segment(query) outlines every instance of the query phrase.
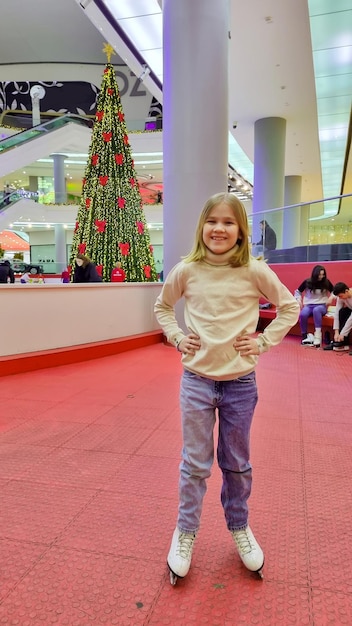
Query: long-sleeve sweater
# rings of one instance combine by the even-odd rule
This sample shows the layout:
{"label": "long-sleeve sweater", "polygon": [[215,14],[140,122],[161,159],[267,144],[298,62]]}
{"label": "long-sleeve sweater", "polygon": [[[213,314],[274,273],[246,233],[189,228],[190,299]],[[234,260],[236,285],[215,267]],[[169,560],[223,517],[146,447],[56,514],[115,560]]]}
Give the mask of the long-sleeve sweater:
{"label": "long-sleeve sweater", "polygon": [[[343,299],[337,297],[336,306],[334,314],[333,330],[339,330],[339,312],[341,308],[345,306],[352,310],[352,297],[347,298]],[[347,337],[352,329],[352,312],[351,314],[345,323],[340,333],[343,337]]]}
{"label": "long-sleeve sweater", "polygon": [[329,294],[333,292],[333,287],[332,283],[328,279],[328,290],[324,290],[318,289],[313,290],[309,288],[309,279],[305,279],[301,284],[296,290],[294,294],[295,298],[299,301],[303,301],[303,306],[307,305],[326,304],[329,298]]}
{"label": "long-sleeve sweater", "polygon": [[299,306],[294,297],[263,260],[251,259],[248,265],[234,268],[229,265],[212,265],[205,261],[186,263],[182,261],[170,271],[155,305],[156,316],[169,341],[177,345],[186,335],[177,323],[174,308],[177,301],[184,296],[184,316],[186,328],[200,336],[201,347],[194,355],[182,354],[182,364],[187,370],[215,380],[232,380],[253,371],[258,359],[256,355],[242,356],[234,347],[235,338],[243,334],[253,334],[256,330],[259,314],[259,298],[264,297],[277,307],[277,315],[266,328],[256,339],[261,353],[278,344],[297,321],[299,313]]}

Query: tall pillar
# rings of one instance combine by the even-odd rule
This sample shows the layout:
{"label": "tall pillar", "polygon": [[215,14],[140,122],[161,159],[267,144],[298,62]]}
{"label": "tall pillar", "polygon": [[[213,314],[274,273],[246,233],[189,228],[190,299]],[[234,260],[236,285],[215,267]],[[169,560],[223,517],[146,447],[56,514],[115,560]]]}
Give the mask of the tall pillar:
{"label": "tall pillar", "polygon": [[67,155],[59,154],[52,154],[51,157],[53,158],[54,180],[55,203],[60,204],[66,202],[67,198],[66,184],[65,173],[65,165],[64,161]]}
{"label": "tall pillar", "polygon": [[282,247],[282,212],[272,212],[267,217],[263,214],[268,210],[282,207],[284,203],[285,144],[286,134],[286,120],[282,118],[270,117],[256,120],[254,130],[254,174],[253,197],[253,241],[259,241],[260,230],[259,225],[260,220],[266,219],[277,235],[277,248]]}
{"label": "tall pillar", "polygon": [[38,177],[36,176],[31,176],[30,174],[29,179],[29,188],[28,186],[29,191],[33,192],[37,192],[38,190]]}
{"label": "tall pillar", "polygon": [[227,190],[228,146],[228,49],[229,7],[228,0],[163,0],[163,55],[164,59],[163,80],[163,171],[164,191],[163,195],[164,275],[191,249],[194,239],[196,223],[205,202],[211,195]]}
{"label": "tall pillar", "polygon": [[62,272],[67,265],[66,250],[66,231],[63,224],[55,224],[55,262],[57,266],[56,268],[56,272]]}
{"label": "tall pillar", "polygon": [[309,223],[310,209],[310,205],[306,205],[301,208],[300,227],[300,245],[305,246],[303,245],[308,245],[309,235]]}
{"label": "tall pillar", "polygon": [[[299,206],[284,210],[283,221],[283,248],[291,248],[300,245],[300,227],[301,207]],[[302,180],[301,176],[285,176],[285,185],[284,206],[291,206],[301,203],[301,194]]]}

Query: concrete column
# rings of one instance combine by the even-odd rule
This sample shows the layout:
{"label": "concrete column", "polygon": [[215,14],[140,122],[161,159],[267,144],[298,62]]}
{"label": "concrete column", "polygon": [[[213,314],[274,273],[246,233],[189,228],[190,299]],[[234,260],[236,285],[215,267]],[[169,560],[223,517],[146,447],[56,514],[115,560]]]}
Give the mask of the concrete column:
{"label": "concrete column", "polygon": [[[283,217],[283,248],[290,248],[300,245],[300,238],[301,234],[300,229],[301,207],[296,207],[289,209],[285,209]],[[302,180],[301,176],[285,176],[285,188],[284,205],[288,206],[300,203],[301,201],[301,194]]]}
{"label": "concrete column", "polygon": [[29,191],[33,192],[37,192],[38,190],[38,177],[36,176],[29,176]]}
{"label": "concrete column", "polygon": [[62,154],[52,154],[51,156],[53,159],[54,181],[55,203],[61,204],[66,202],[67,198],[66,184],[65,173],[65,165],[64,161],[67,156]]}
{"label": "concrete column", "polygon": [[309,227],[310,205],[306,205],[301,208],[300,223],[300,245],[305,246],[303,245],[308,245]]}
{"label": "concrete column", "polygon": [[196,223],[206,200],[215,193],[227,191],[228,141],[228,49],[229,7],[228,0],[163,0],[163,55],[164,59],[163,78],[163,168],[164,191],[163,195],[164,275],[191,249],[194,239]]}
{"label": "concrete column", "polygon": [[66,250],[66,231],[64,228],[63,224],[55,224],[55,262],[57,265],[56,272],[62,272],[67,265]]}
{"label": "concrete column", "polygon": [[276,212],[265,215],[268,210],[282,207],[284,203],[285,144],[286,134],[286,120],[282,118],[271,117],[256,120],[254,130],[254,139],[255,143],[254,156],[253,214],[253,241],[259,241],[261,233],[259,226],[260,220],[265,219],[275,231],[277,236],[277,247],[282,248],[282,212]]}

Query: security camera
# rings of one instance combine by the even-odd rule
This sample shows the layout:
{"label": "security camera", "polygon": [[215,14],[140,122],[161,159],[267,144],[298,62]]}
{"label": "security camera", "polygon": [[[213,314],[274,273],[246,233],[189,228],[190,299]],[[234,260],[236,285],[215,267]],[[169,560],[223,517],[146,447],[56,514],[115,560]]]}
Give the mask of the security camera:
{"label": "security camera", "polygon": [[238,124],[237,120],[236,122],[235,120],[232,125],[233,129],[236,129]]}

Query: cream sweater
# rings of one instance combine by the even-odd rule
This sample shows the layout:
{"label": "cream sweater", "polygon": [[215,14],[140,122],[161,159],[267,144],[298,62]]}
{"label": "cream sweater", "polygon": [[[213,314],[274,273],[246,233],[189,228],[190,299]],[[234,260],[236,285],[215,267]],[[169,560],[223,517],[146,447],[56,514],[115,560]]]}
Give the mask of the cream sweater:
{"label": "cream sweater", "polygon": [[257,339],[259,349],[261,353],[278,344],[297,321],[299,314],[299,306],[294,297],[264,261],[252,259],[248,266],[234,268],[229,265],[213,265],[206,261],[188,263],[180,262],[170,271],[155,305],[155,313],[158,321],[169,341],[176,345],[186,335],[176,321],[174,306],[179,299],[184,298],[184,320],[187,328],[200,336],[201,347],[194,355],[182,354],[182,363],[185,369],[213,380],[232,380],[253,371],[259,357],[253,355],[242,357],[233,346],[236,337],[244,333],[253,334],[256,330],[259,314],[259,298],[264,297],[277,307],[277,315]]}

